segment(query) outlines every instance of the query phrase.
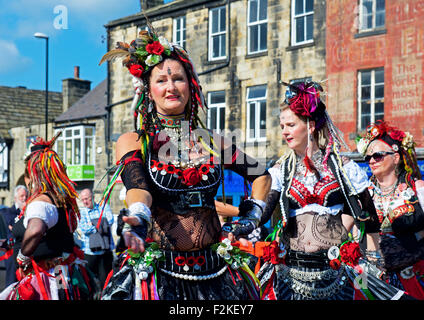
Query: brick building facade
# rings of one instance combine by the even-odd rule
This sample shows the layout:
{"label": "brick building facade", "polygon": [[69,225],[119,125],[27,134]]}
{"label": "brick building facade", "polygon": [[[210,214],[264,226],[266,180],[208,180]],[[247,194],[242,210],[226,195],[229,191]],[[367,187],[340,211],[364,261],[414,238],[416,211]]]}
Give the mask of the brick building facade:
{"label": "brick building facade", "polygon": [[420,150],[424,145],[423,129],[424,119],[423,105],[424,37],[424,0],[395,0],[391,1],[371,0],[350,1],[346,0],[327,0],[327,25],[326,58],[328,81],[328,102],[329,110],[335,121],[344,132],[346,140],[354,150],[354,138],[366,128],[369,123],[382,118],[403,130],[410,131],[417,143],[420,157]]}

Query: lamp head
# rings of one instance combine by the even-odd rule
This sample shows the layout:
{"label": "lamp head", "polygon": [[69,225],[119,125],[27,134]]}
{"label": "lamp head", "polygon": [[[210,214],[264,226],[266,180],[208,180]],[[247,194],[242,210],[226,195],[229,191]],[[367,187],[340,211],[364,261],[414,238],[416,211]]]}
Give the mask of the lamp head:
{"label": "lamp head", "polygon": [[34,37],[39,38],[47,39],[49,38],[46,34],[38,32],[37,31],[34,35]]}

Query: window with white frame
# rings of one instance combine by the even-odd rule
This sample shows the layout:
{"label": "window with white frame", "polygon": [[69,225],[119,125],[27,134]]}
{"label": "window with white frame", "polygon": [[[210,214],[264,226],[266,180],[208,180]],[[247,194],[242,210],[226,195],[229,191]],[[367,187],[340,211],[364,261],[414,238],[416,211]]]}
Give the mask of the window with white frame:
{"label": "window with white frame", "polygon": [[142,26],[137,26],[137,38],[138,36],[140,31],[150,31],[149,27],[146,25]]}
{"label": "window with white frame", "polygon": [[8,174],[9,170],[8,167],[9,149],[6,143],[4,142],[0,142],[0,186],[2,187],[6,187],[8,183]]}
{"label": "window with white frame", "polygon": [[292,17],[291,28],[291,44],[296,45],[313,42],[313,28],[314,6],[314,0],[292,0],[292,4],[291,8],[292,12],[291,17]]}
{"label": "window with white frame", "polygon": [[173,23],[173,42],[184,48],[186,47],[186,18],[187,17],[183,16],[182,17],[174,18]]}
{"label": "window with white frame", "polygon": [[358,127],[359,131],[365,130],[368,125],[377,121],[377,120],[384,119],[384,68],[380,68],[376,69],[358,71]]}
{"label": "window with white frame", "polygon": [[[95,132],[95,128],[92,126],[76,126],[74,127],[70,127],[63,129],[61,136],[57,140],[55,145],[56,147],[56,151],[66,165],[94,165],[94,154]],[[57,132],[62,129],[58,129]]]}
{"label": "window with white frame", "polygon": [[267,50],[267,22],[268,24],[267,11],[268,5],[267,0],[249,0],[248,5],[248,54],[263,52]]}
{"label": "window with white frame", "polygon": [[359,12],[360,18],[360,22],[359,31],[369,31],[377,28],[381,28],[385,26],[385,0],[360,0]]}
{"label": "window with white frame", "polygon": [[266,141],[266,107],[267,89],[266,85],[261,85],[247,88],[247,141]]}
{"label": "window with white frame", "polygon": [[225,91],[218,91],[214,92],[208,92],[208,128],[213,131],[219,133],[225,129],[225,106],[226,108],[225,99]]}
{"label": "window with white frame", "polygon": [[227,30],[226,25],[226,6],[215,8],[210,10],[209,15],[209,60],[214,60],[226,58],[226,34]]}

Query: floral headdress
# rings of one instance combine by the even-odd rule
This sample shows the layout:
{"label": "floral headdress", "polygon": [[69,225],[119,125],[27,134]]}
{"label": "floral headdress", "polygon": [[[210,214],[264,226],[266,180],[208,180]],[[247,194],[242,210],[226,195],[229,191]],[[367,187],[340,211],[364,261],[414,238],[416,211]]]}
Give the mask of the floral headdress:
{"label": "floral headdress", "polygon": [[[321,130],[326,124],[329,135],[329,140],[326,147],[326,152],[324,158],[324,166],[326,166],[329,155],[332,150],[338,154],[342,144],[348,151],[349,149],[343,138],[343,133],[335,126],[327,112],[325,104],[321,99],[321,94],[323,93],[323,89],[320,83],[312,81],[303,81],[290,84],[285,82],[281,82],[287,87],[284,101],[295,114],[306,118],[309,126],[309,120],[314,121],[316,130]],[[308,139],[308,145],[310,140]]]}
{"label": "floral headdress", "polygon": [[128,44],[124,42],[117,42],[116,49],[111,50],[103,56],[99,64],[99,65],[108,60],[112,60],[118,57],[124,57],[123,65],[127,67],[130,73],[137,78],[141,78],[143,74],[156,65],[163,61],[164,56],[170,56],[173,49],[167,39],[161,36],[159,38],[156,34],[152,34],[147,31],[140,31],[139,37]]}
{"label": "floral headdress", "polygon": [[310,81],[312,82],[301,82],[293,84],[282,83],[287,86],[285,97],[285,103],[287,103],[292,111],[296,114],[309,118],[312,120],[316,121],[316,128],[319,129],[322,127],[325,122],[325,118],[324,114],[325,108],[325,104],[321,101],[320,96],[320,92],[323,92],[323,88],[319,83]]}
{"label": "floral headdress", "polygon": [[387,144],[394,152],[398,152],[402,157],[405,170],[416,178],[421,176],[417,163],[415,149],[415,143],[411,134],[400,130],[390,125],[386,122],[382,120],[379,120],[375,123],[369,125],[366,129],[366,133],[362,136],[358,136],[356,139],[357,149],[360,154],[364,156],[371,142],[375,140],[379,140]]}
{"label": "floral headdress", "polygon": [[[200,126],[204,127],[198,115],[199,108],[203,109],[207,108],[204,96],[202,92],[198,76],[190,59],[188,54],[183,48],[176,44],[169,43],[164,37],[158,35],[153,31],[140,31],[138,37],[129,44],[124,42],[117,42],[116,48],[106,53],[102,58],[99,65],[106,61],[113,61],[117,58],[123,58],[122,64],[128,69],[133,78],[133,84],[135,93],[131,108],[134,113],[135,127],[139,134],[143,143],[142,151],[143,157],[150,139],[159,133],[163,126],[157,115],[156,111],[148,96],[148,79],[151,69],[165,59],[170,58],[177,60],[182,64],[187,74],[190,89],[191,99],[188,106],[185,111],[185,120],[189,122],[189,128],[190,132]],[[150,30],[154,30],[152,26],[150,24]]]}

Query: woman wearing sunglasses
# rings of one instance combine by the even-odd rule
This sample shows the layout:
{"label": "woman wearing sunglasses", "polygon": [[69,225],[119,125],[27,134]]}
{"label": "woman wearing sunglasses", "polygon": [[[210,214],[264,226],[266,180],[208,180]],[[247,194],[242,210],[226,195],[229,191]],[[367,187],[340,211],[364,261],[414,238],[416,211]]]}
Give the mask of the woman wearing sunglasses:
{"label": "woman wearing sunglasses", "polygon": [[379,250],[367,252],[368,260],[374,263],[385,272],[383,277],[391,284],[405,291],[412,296],[418,299],[424,299],[424,214],[421,203],[424,198],[424,183],[421,179],[421,174],[417,164],[414,141],[409,132],[404,132],[391,126],[386,122],[380,121],[375,124],[369,126],[365,135],[358,142],[358,151],[365,155],[365,160],[369,163],[372,173],[369,189],[370,194],[373,198],[380,224],[380,233]]}
{"label": "woman wearing sunglasses", "polygon": [[263,299],[290,300],[345,300],[368,299],[398,299],[403,296],[403,291],[389,285],[372,275],[357,269],[360,256],[359,244],[348,236],[355,220],[367,221],[365,232],[379,231],[370,229],[370,214],[377,220],[373,202],[367,190],[369,183],[366,175],[353,160],[344,163],[339,150],[344,144],[342,134],[332,122],[320,97],[322,86],[314,82],[301,82],[294,84],[284,84],[288,87],[280,115],[280,124],[282,131],[282,137],[288,147],[273,169],[269,171],[272,177],[272,186],[261,223],[270,216],[279,202],[281,211],[281,219],[271,236],[271,245],[265,248],[263,258],[265,262],[258,273],[263,293]]}

